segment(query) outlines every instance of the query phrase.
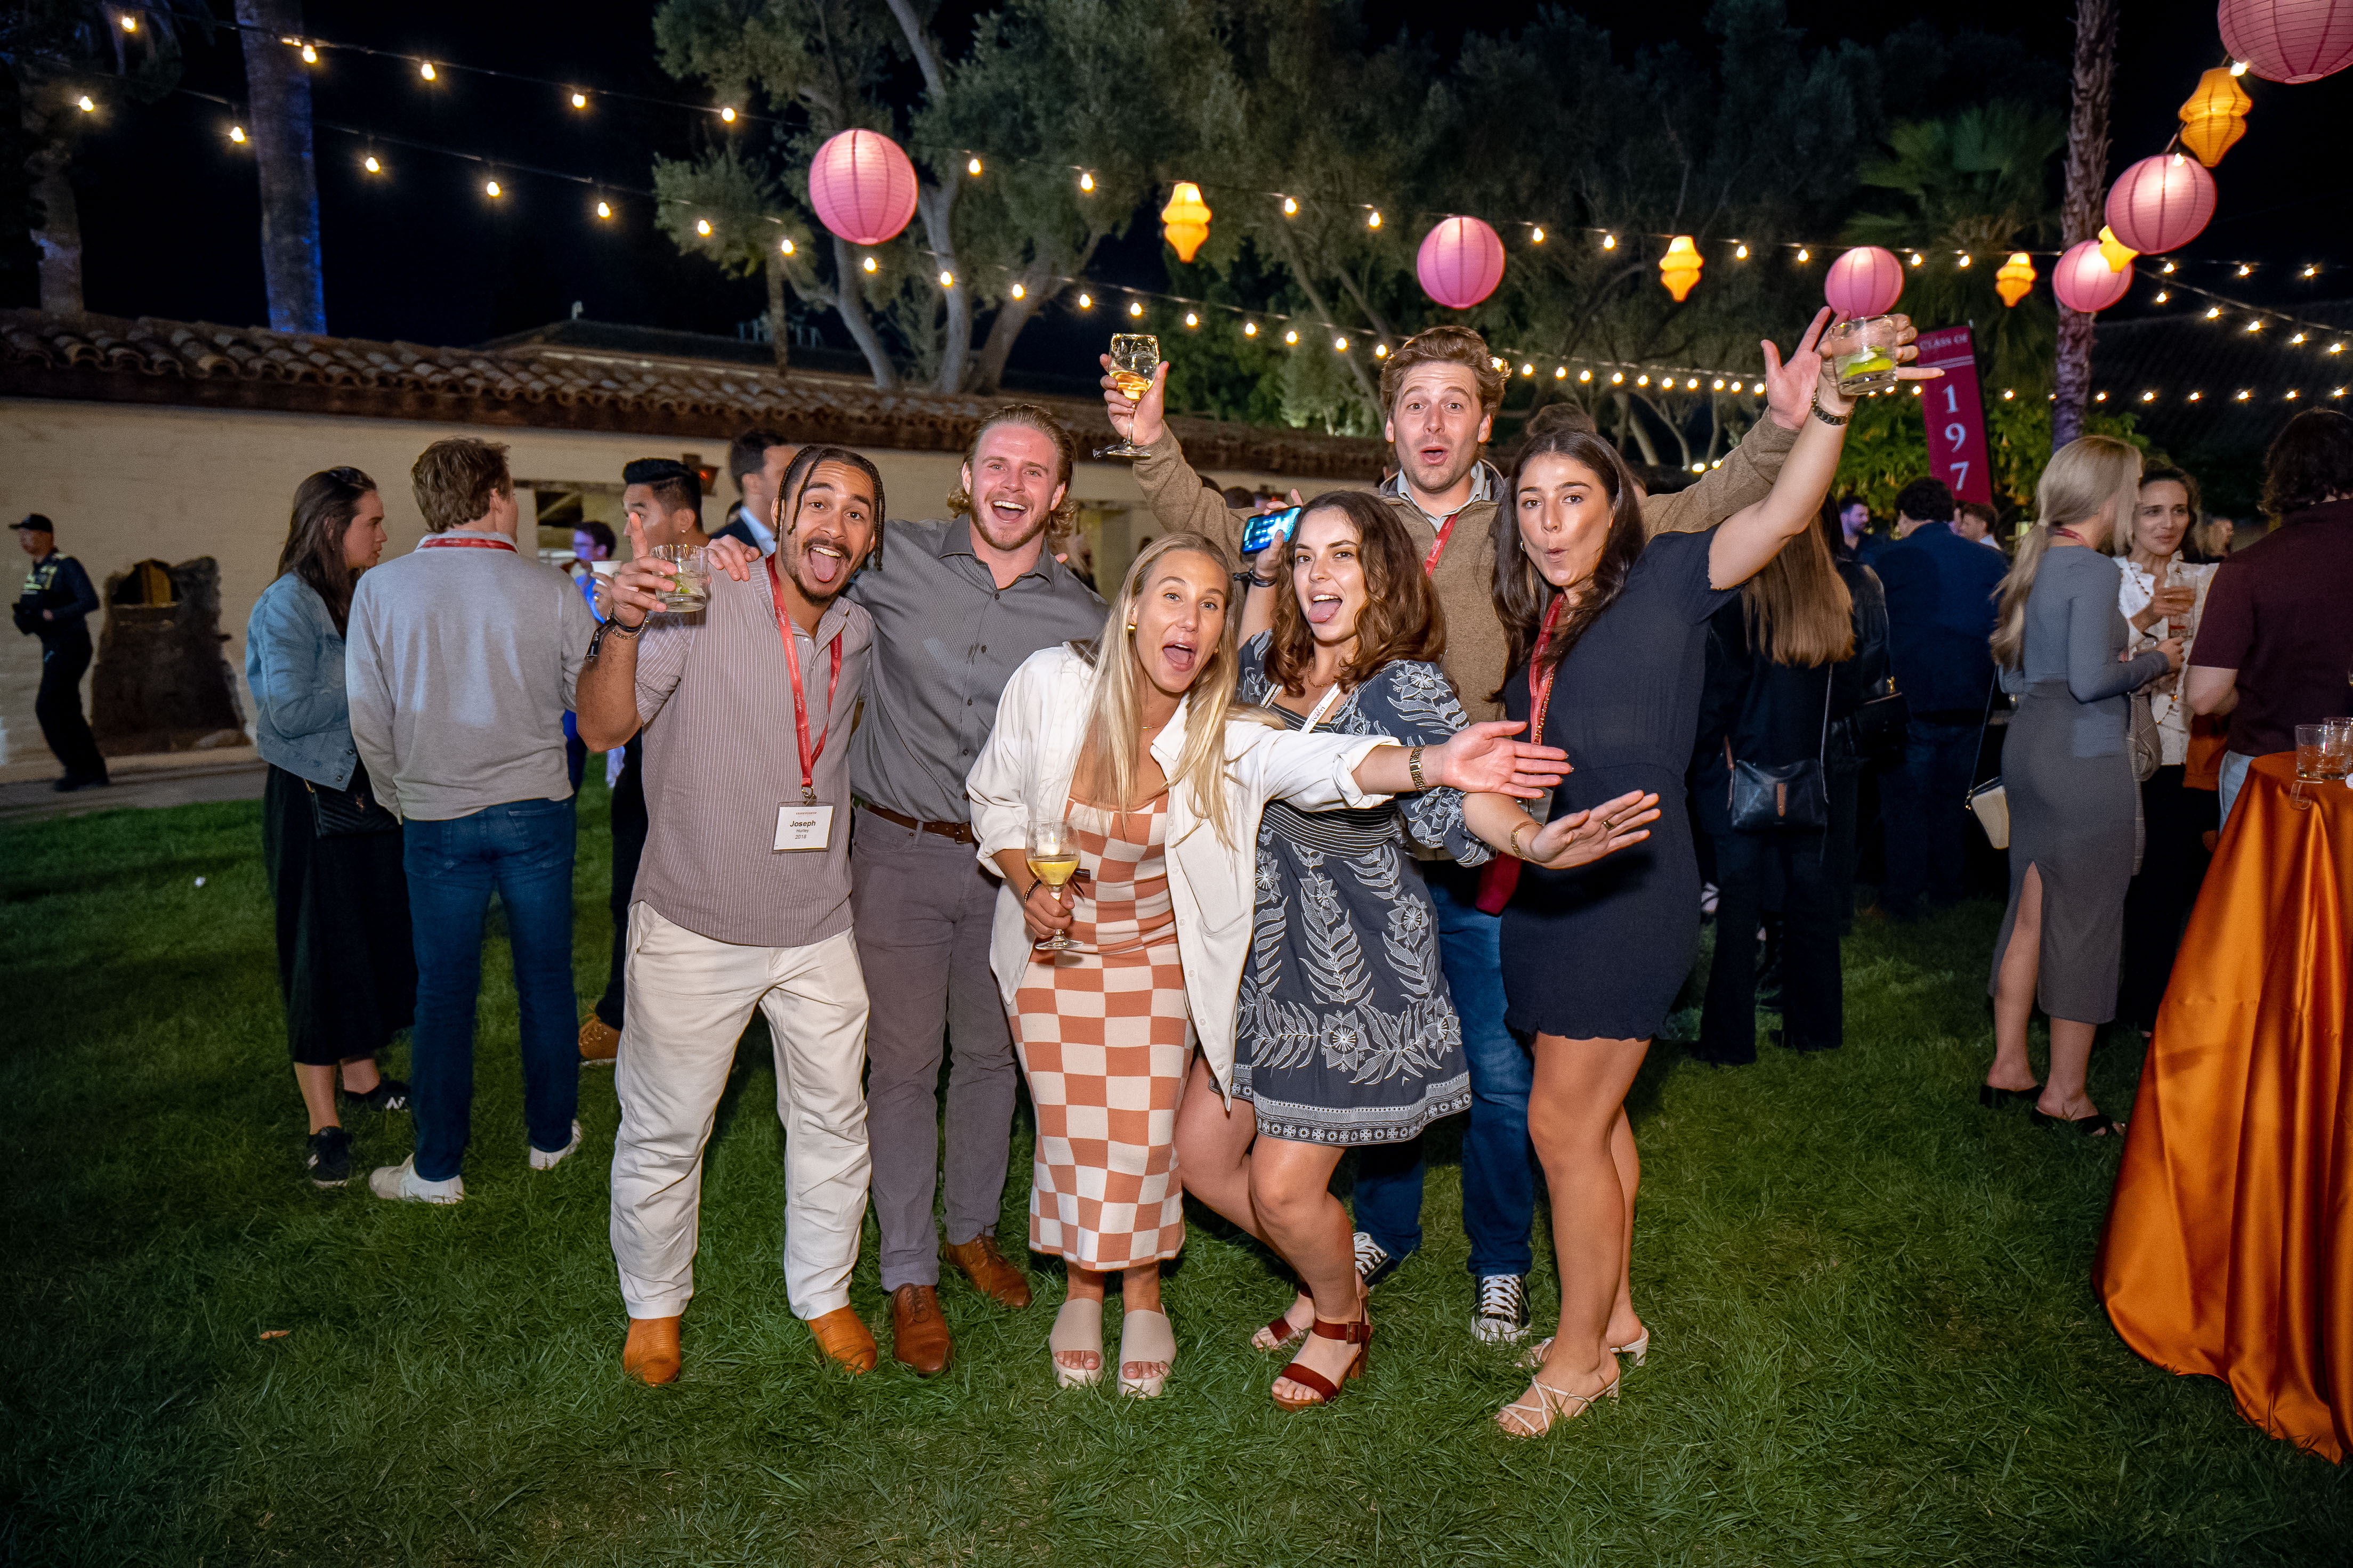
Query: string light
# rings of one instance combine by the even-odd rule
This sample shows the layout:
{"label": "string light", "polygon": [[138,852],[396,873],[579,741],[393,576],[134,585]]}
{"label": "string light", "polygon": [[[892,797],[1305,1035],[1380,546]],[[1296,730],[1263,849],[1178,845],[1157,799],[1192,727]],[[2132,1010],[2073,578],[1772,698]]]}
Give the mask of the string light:
{"label": "string light", "polygon": [[1532,363],[1524,363],[1520,369],[1520,374],[1525,377],[1533,375],[1534,370]]}
{"label": "string light", "polygon": [[[796,246],[794,240],[788,237],[780,241],[780,253],[788,257],[796,254]],[[600,216],[604,216],[603,209],[604,204],[600,203]]]}
{"label": "string light", "polygon": [[736,110],[731,106],[723,106],[719,112],[719,116],[723,122],[732,124],[737,118]]}
{"label": "string light", "polygon": [[368,174],[378,174],[382,172],[382,166],[375,155],[370,154],[364,158],[363,166]]}
{"label": "string light", "polygon": [[2295,400],[2300,395],[2300,391],[2296,389],[2291,389],[2284,395],[2285,400]]}
{"label": "string light", "polygon": [[976,155],[968,159],[966,166],[967,174],[977,178],[983,172],[983,166],[982,162]]}
{"label": "string light", "polygon": [[1810,261],[1810,253],[1809,247],[1801,247],[1798,250],[1796,258],[1799,263],[1803,264]]}
{"label": "string light", "polygon": [[879,270],[879,265],[876,258],[870,255],[862,259],[861,265],[862,270],[870,274],[873,274]]}
{"label": "string light", "polygon": [[2329,354],[2333,355],[2340,353],[2345,345],[2341,342],[2331,344],[2326,352]]}
{"label": "string light", "polygon": [[2245,61],[2233,60],[2230,68],[2230,74],[2234,78],[2243,76],[2249,67]]}
{"label": "string light", "polygon": [[1921,254],[1915,251],[1911,254],[1909,264],[1915,268],[1923,265],[1924,258]]}
{"label": "string light", "polygon": [[570,104],[575,110],[586,110],[588,100],[586,95],[583,92],[576,89],[570,93]]}
{"label": "string light", "polygon": [[712,232],[712,226],[708,219],[698,219],[696,225],[696,231],[700,237],[709,237]]}
{"label": "string light", "polygon": [[1964,253],[1959,256],[1957,266],[1961,268],[1968,268],[1972,264],[1972,258],[1968,253]]}
{"label": "string light", "polygon": [[1299,209],[1296,200],[1286,195],[1282,201],[1282,210],[1285,216],[1295,216]]}
{"label": "string light", "polygon": [[2240,401],[2248,401],[2252,395],[2252,391],[2248,389],[2242,389],[2236,394],[2235,400]]}
{"label": "string light", "polygon": [[1541,226],[1533,226],[1532,242],[1541,246],[1545,241],[1545,231]]}
{"label": "string light", "polygon": [[[2094,394],[2094,402],[2105,402],[2107,395],[2106,392],[2103,391]],[[1917,395],[1920,390],[1918,383],[1915,383],[1913,388],[1914,395]]]}
{"label": "string light", "polygon": [[[607,202],[600,200],[596,205],[596,216],[601,220],[609,220],[611,216],[611,207]],[[786,245],[788,254],[790,242],[786,241]]]}
{"label": "string light", "polygon": [[77,108],[83,112],[94,112],[95,105],[93,100],[89,95],[85,94],[79,97],[77,100]]}
{"label": "string light", "polygon": [[2250,264],[2241,263],[2236,269],[2236,276],[2242,278],[2251,276],[2253,269]]}
{"label": "string light", "polygon": [[2188,395],[2187,400],[2193,403],[2202,399],[2202,391],[2194,390]]}
{"label": "string light", "polygon": [[1646,373],[1637,377],[1636,385],[1641,386],[1648,386],[1650,383],[1650,377]]}
{"label": "string light", "polygon": [[2205,319],[2210,321],[2219,319],[2221,313],[2220,307],[2211,307],[2205,315]]}
{"label": "string light", "polygon": [[1082,193],[1092,193],[1095,187],[1095,183],[1092,178],[1091,172],[1082,172],[1079,181],[1079,187]]}
{"label": "string light", "polygon": [[1369,214],[1367,224],[1368,228],[1377,230],[1381,226],[1382,221],[1381,215],[1377,209],[1374,209]]}
{"label": "string light", "polygon": [[1617,243],[1617,239],[1615,235],[1611,233],[1606,233],[1602,241],[1602,247],[1605,250],[1615,249]]}
{"label": "string light", "polygon": [[241,125],[233,124],[228,134],[232,142],[237,143],[242,143],[248,139]]}
{"label": "string light", "polygon": [[2158,395],[2152,390],[2144,392],[2141,395],[2141,402],[2153,402]]}
{"label": "string light", "polygon": [[1623,384],[1624,377],[1622,372],[1613,372],[1610,378],[1612,385]]}
{"label": "string light", "polygon": [[1254,321],[1245,321],[1243,332],[1246,337],[1254,337],[1258,332],[1258,324]]}
{"label": "string light", "polygon": [[1714,380],[1711,390],[1720,392],[1725,389],[1725,382],[1720,377]]}
{"label": "string light", "polygon": [[1590,382],[1592,378],[1592,372],[1588,369],[1579,371],[1577,380],[1582,384]]}
{"label": "string light", "polygon": [[1566,366],[1557,366],[1555,372],[1555,380],[1565,380],[1568,374]]}
{"label": "string light", "polygon": [[493,178],[485,182],[485,191],[487,195],[493,198],[498,198],[503,195],[500,182]]}
{"label": "string light", "polygon": [[2015,395],[2014,389],[2010,389],[2005,388],[2002,394],[2002,398],[2006,401],[2013,399]]}
{"label": "string light", "polygon": [[938,275],[940,284],[943,289],[953,289],[955,282],[953,273],[946,269],[942,269]]}
{"label": "string light", "polygon": [[1077,303],[1079,308],[1083,310],[1092,309],[1092,303],[1091,293],[1082,290],[1078,297]]}
{"label": "string light", "polygon": [[2290,340],[2291,345],[2300,345],[2306,341],[2306,334],[2299,331]]}
{"label": "string light", "polygon": [[2161,270],[2164,274],[2171,275],[2176,269],[2176,264],[2169,260],[2163,264]]}
{"label": "string light", "polygon": [[434,64],[428,60],[419,62],[419,73],[423,80],[429,82],[437,80],[437,73]]}
{"label": "string light", "polygon": [[126,14],[119,18],[121,30],[127,34],[135,34],[138,25],[137,16]]}
{"label": "string light", "polygon": [[2306,279],[2311,279],[2316,276],[2318,269],[2317,265],[2308,265],[2302,272],[2301,276]]}
{"label": "string light", "polygon": [[1011,298],[1017,300],[1026,299],[1026,289],[1023,284],[1017,282],[1011,286],[1010,293]]}
{"label": "string light", "polygon": [[1131,301],[1128,307],[1128,312],[1132,318],[1141,318],[1145,312],[1145,308],[1141,301]]}
{"label": "string light", "polygon": [[1348,345],[1348,341],[1345,335],[1335,336],[1334,342],[1334,347],[1336,352],[1345,353]]}
{"label": "string light", "polygon": [[1744,243],[1736,243],[1736,258],[1746,260],[1749,255],[1749,247]]}
{"label": "string light", "polygon": [[2259,332],[2264,324],[2261,318],[2249,321],[2244,330],[2251,333]]}
{"label": "string light", "polygon": [[1388,357],[1389,350],[1385,342],[1377,344],[1373,353],[1377,359],[1382,359]]}
{"label": "string light", "polygon": [[1286,345],[1295,346],[1298,341],[1298,335],[1295,330],[1290,330],[1285,332],[1284,339]]}
{"label": "string light", "polygon": [[1185,317],[1185,324],[1187,329],[1197,329],[1198,325],[1198,317],[1197,312],[1188,310]]}
{"label": "string light", "polygon": [[2160,289],[2154,297],[2154,302],[2160,304],[2167,303],[2169,298],[2169,290]]}

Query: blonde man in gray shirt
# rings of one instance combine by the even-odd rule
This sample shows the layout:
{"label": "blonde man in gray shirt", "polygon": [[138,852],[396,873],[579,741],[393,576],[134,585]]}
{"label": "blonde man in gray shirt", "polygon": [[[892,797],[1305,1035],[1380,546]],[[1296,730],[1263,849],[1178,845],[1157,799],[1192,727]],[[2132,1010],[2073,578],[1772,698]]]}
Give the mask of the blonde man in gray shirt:
{"label": "blonde man in gray shirt", "polygon": [[843,593],[879,541],[883,488],[871,463],[844,447],[814,445],[800,451],[781,480],[776,553],[712,573],[709,606],[693,615],[658,614],[672,568],[649,556],[634,520],[635,558],[613,578],[613,607],[578,684],[578,731],[592,750],[611,749],[641,729],[649,829],[628,910],[626,1011],[616,1072],[622,1118],[614,1156],[610,1235],[630,1322],[623,1371],[649,1384],[675,1380],[681,1365],[680,1323],[693,1289],[702,1156],[742,1032],[755,1006],[766,1016],[776,1057],[777,1110],[786,1134],[787,1220],[783,1260],[790,1306],[831,1360],[856,1373],[874,1367],[878,1346],[848,1297],[870,1180],[863,1074],[869,997],[850,926],[849,731],[867,679],[873,621]]}
{"label": "blonde man in gray shirt", "polygon": [[461,438],[429,446],[412,468],[413,491],[430,532],[411,553],[367,571],[353,592],[346,641],[346,686],[353,739],[380,801],[401,817],[418,969],[411,1070],[416,1149],[408,1161],[373,1172],[369,1186],[383,1199],[447,1205],[463,1199],[462,1160],[470,1138],[475,1024],[484,917],[494,889],[505,908],[518,1000],[531,1168],[547,1171],[579,1147],[572,960],[572,884],[575,828],[562,725],[596,622],[571,581],[517,545],[519,510],[502,446]]}

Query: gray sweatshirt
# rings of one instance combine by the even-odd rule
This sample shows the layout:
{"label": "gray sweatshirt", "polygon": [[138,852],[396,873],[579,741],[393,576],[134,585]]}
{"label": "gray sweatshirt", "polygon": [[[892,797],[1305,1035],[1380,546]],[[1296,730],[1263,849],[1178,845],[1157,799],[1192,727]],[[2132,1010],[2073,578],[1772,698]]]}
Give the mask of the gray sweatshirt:
{"label": "gray sweatshirt", "polygon": [[[494,546],[428,544],[364,573],[353,592],[346,644],[346,685],[353,741],[382,803],[406,819],[446,821],[507,802],[570,796],[562,715],[574,705],[576,681],[596,622],[573,582],[529,555]],[[507,541],[501,534],[468,533],[435,538]]]}

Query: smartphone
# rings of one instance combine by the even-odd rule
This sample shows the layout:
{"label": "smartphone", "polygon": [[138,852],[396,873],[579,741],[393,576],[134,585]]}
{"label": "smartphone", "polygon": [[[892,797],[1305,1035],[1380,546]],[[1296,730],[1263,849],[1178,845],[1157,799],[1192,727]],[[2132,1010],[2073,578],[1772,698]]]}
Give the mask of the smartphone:
{"label": "smartphone", "polygon": [[1251,518],[1247,525],[1241,545],[1241,554],[1246,566],[1279,538],[1288,538],[1303,509],[1294,506]]}

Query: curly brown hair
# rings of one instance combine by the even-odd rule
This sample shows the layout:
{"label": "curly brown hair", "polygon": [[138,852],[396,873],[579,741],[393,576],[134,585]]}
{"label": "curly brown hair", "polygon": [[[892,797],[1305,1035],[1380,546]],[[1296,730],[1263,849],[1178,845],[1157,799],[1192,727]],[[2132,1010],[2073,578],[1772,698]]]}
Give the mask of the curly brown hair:
{"label": "curly brown hair", "polygon": [[[1058,485],[1062,489],[1062,499],[1049,515],[1045,533],[1050,548],[1066,541],[1076,528],[1079,508],[1069,489],[1074,468],[1075,447],[1071,437],[1046,409],[1033,405],[1017,403],[1002,405],[984,419],[975,430],[963,454],[962,465],[968,469],[983,438],[991,429],[1003,425],[1018,425],[1044,434],[1055,446],[1059,461]],[[971,494],[960,484],[945,499],[951,516],[971,516],[974,510]]]}
{"label": "curly brown hair", "polygon": [[1498,369],[1483,336],[1468,327],[1440,324],[1409,337],[1383,361],[1379,389],[1384,418],[1394,410],[1400,387],[1408,373],[1416,366],[1434,361],[1461,364],[1472,373],[1484,413],[1492,416],[1501,407],[1506,379],[1503,371]]}
{"label": "curly brown hair", "polygon": [[2289,421],[2268,450],[2262,501],[2263,510],[2276,521],[2337,498],[2353,496],[2353,416],[2332,409],[2306,409]]}
{"label": "curly brown hair", "polygon": [[511,495],[514,488],[506,459],[506,445],[460,437],[436,442],[424,450],[412,468],[412,491],[429,531],[438,533],[470,522],[487,513],[491,495]]}
{"label": "curly brown hair", "polygon": [[[1359,490],[1335,490],[1321,494],[1303,504],[1293,537],[1310,516],[1321,511],[1339,512],[1356,532],[1367,597],[1356,621],[1356,651],[1342,666],[1338,681],[1344,690],[1357,686],[1389,663],[1401,659],[1438,663],[1447,644],[1443,611],[1424,571],[1414,541],[1393,509],[1372,494]],[[1265,665],[1267,675],[1289,696],[1302,696],[1315,656],[1315,640],[1294,591],[1277,589]]]}

